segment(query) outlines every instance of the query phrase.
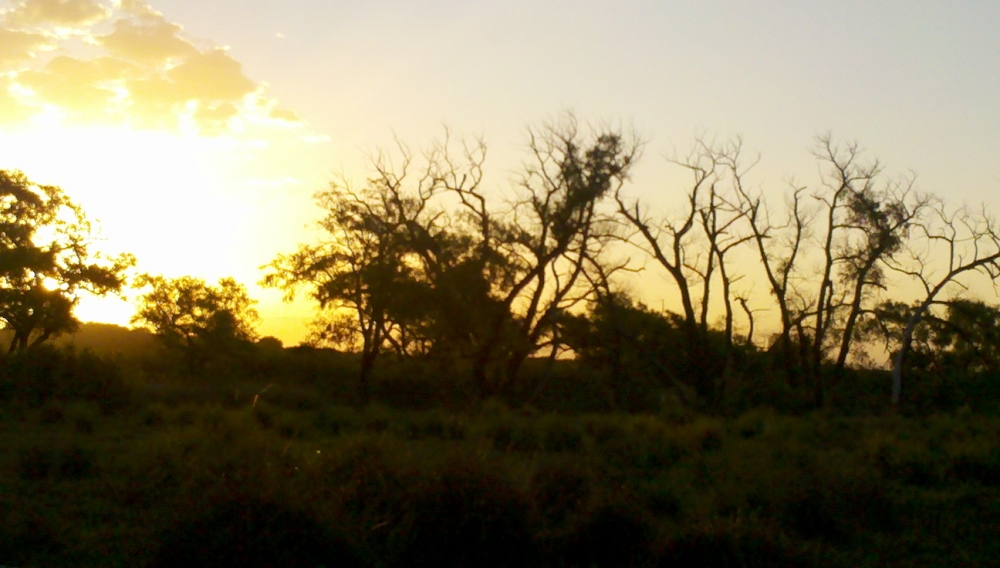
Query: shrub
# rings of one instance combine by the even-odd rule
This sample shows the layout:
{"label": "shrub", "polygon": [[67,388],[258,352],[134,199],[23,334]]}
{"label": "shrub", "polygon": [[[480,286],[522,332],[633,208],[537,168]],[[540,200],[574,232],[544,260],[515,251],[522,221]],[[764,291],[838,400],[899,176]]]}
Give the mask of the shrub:
{"label": "shrub", "polygon": [[119,364],[114,360],[101,357],[88,350],[78,352],[72,347],[58,349],[51,346],[41,346],[36,348],[1,357],[0,365],[0,400],[18,400],[33,406],[39,406],[53,400],[85,400],[97,404],[101,411],[108,414],[124,406],[128,401],[130,395]]}
{"label": "shrub", "polygon": [[563,544],[562,556],[570,566],[593,568],[652,566],[657,560],[656,530],[652,520],[647,512],[633,503],[623,500],[600,505],[591,511],[566,538]]}
{"label": "shrub", "polygon": [[524,497],[497,477],[460,464],[447,467],[440,477],[421,480],[410,489],[391,538],[395,543],[389,564],[393,566],[430,567],[450,566],[459,567],[520,567],[532,564],[534,552],[528,520],[528,506]]}
{"label": "shrub", "polygon": [[54,477],[60,480],[75,480],[87,477],[92,473],[94,466],[92,459],[88,453],[75,444],[56,449],[34,447],[22,448],[19,454],[18,468],[20,477],[28,481],[38,481]]}
{"label": "shrub", "polygon": [[587,505],[591,496],[592,479],[578,467],[574,467],[571,463],[546,465],[536,471],[531,482],[531,498],[537,514],[545,527],[554,528],[560,527],[573,517]]}
{"label": "shrub", "polygon": [[27,566],[29,562],[36,562],[48,555],[57,555],[65,549],[65,544],[59,532],[50,520],[32,511],[19,511],[15,510],[9,514],[0,515],[0,562],[10,563],[12,566],[23,565]]}
{"label": "shrub", "polygon": [[660,565],[665,567],[682,566],[693,568],[795,568],[815,565],[805,554],[796,550],[787,537],[776,531],[760,524],[749,527],[738,521],[727,521],[719,520],[690,528],[673,538],[665,547]]}
{"label": "shrub", "polygon": [[178,566],[242,566],[246,567],[329,566],[361,566],[357,556],[344,540],[333,535],[311,515],[278,502],[259,500],[255,498],[236,498],[218,503],[206,515],[177,522],[162,534],[160,546],[151,564],[155,568],[174,568]]}

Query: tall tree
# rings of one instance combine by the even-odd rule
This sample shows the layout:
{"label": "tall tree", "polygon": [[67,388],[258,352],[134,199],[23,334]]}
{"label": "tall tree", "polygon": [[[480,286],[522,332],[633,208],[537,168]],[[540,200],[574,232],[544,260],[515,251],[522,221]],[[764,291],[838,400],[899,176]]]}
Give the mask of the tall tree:
{"label": "tall tree", "polygon": [[[513,383],[523,361],[552,340],[557,316],[586,297],[585,274],[609,239],[600,206],[627,177],[639,147],[611,129],[584,135],[575,120],[570,118],[528,131],[531,157],[510,200],[497,204],[481,187],[486,147],[481,140],[464,147],[460,160],[450,152],[448,137],[424,155],[419,169],[407,148],[399,144],[397,163],[381,152],[373,161],[374,174],[360,191],[345,183],[336,183],[316,197],[326,215],[320,224],[326,237],[318,244],[301,246],[296,253],[278,256],[262,283],[286,289],[291,296],[300,286],[308,286],[323,310],[350,312],[361,340],[361,400],[366,398],[368,376],[379,353],[388,347],[399,353],[445,351],[468,356],[483,397]],[[339,323],[335,331],[343,330],[343,318],[334,316],[327,319]]]}
{"label": "tall tree", "polygon": [[[335,182],[314,197],[325,215],[318,223],[324,235],[319,244],[301,245],[295,253],[279,255],[268,267],[262,285],[284,289],[289,301],[301,287],[309,288],[321,311],[314,326],[314,340],[344,347],[360,345],[361,362],[358,392],[361,404],[368,400],[370,375],[380,353],[388,346],[400,353],[406,352],[421,303],[420,256],[414,252],[413,242],[419,235],[431,241],[420,246],[433,250],[435,235],[427,228],[433,226],[428,205],[436,190],[436,182],[424,172],[414,179],[412,155],[404,145],[398,144],[401,163],[394,167],[389,157],[382,152],[373,159],[374,174],[361,189],[355,189],[345,179]],[[343,333],[352,327],[355,333]]]}
{"label": "tall tree", "polygon": [[585,274],[601,262],[602,253],[614,235],[607,206],[626,180],[639,155],[640,145],[634,138],[608,127],[584,132],[574,116],[566,116],[560,121],[546,123],[528,130],[530,157],[510,199],[500,207],[492,207],[475,176],[464,175],[449,167],[441,178],[449,194],[457,195],[468,220],[476,254],[472,257],[489,283],[490,310],[485,316],[484,334],[477,338],[472,370],[483,397],[513,384],[524,361],[546,344],[556,350],[553,339],[559,315],[594,295]]}
{"label": "tall tree", "polygon": [[[808,361],[814,383],[815,405],[822,406],[827,383],[819,369],[827,348],[831,346],[836,354],[833,379],[838,380],[843,374],[850,349],[855,341],[858,319],[868,306],[874,292],[886,289],[885,272],[887,264],[903,251],[911,228],[927,210],[931,198],[916,192],[912,176],[896,180],[884,178],[881,164],[876,160],[865,160],[860,147],[854,143],[838,145],[829,134],[819,137],[815,154],[819,160],[827,165],[823,187],[812,196],[820,205],[821,217],[825,224],[821,238],[822,269],[813,308],[812,344]],[[837,284],[842,287],[840,292],[835,291]],[[832,337],[834,345],[828,343]]]}
{"label": "tall tree", "polygon": [[[725,145],[710,144],[703,140],[697,140],[693,152],[686,158],[672,162],[691,173],[691,182],[685,189],[684,212],[675,219],[655,214],[637,199],[629,198],[620,191],[615,194],[619,216],[632,231],[631,241],[668,273],[679,294],[681,306],[681,326],[684,338],[682,348],[688,357],[682,375],[691,382],[702,404],[716,404],[722,395],[727,376],[732,369],[733,343],[733,295],[732,284],[738,277],[732,273],[727,258],[728,253],[752,237],[739,233],[740,210],[732,205],[733,184],[737,184],[743,171],[740,161],[741,142],[737,140]],[[721,299],[724,312],[725,342],[722,354],[711,354],[708,349],[708,317],[713,290],[721,285]],[[707,362],[721,360],[722,366],[718,370]]]}
{"label": "tall tree", "polygon": [[92,250],[93,243],[91,226],[81,208],[71,201],[59,187],[31,183],[22,172],[0,170],[0,322],[14,334],[8,351],[23,350],[78,327],[79,321],[73,312],[83,292],[100,296],[120,292],[125,282],[127,269],[134,265],[134,258],[126,253],[109,259]]}

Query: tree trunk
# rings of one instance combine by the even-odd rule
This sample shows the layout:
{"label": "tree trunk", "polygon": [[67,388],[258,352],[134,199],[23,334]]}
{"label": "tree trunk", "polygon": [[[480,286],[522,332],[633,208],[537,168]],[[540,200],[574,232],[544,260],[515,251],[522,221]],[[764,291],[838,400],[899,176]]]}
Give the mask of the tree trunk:
{"label": "tree trunk", "polygon": [[369,349],[362,352],[357,392],[358,403],[360,407],[366,406],[370,401],[370,378],[377,356],[377,351],[374,349]]}
{"label": "tree trunk", "polygon": [[893,406],[898,406],[901,392],[902,371],[906,356],[910,348],[912,337],[916,327],[922,320],[924,315],[930,304],[932,297],[920,305],[910,317],[904,330],[899,351],[893,359],[892,380],[892,392],[891,401]]}

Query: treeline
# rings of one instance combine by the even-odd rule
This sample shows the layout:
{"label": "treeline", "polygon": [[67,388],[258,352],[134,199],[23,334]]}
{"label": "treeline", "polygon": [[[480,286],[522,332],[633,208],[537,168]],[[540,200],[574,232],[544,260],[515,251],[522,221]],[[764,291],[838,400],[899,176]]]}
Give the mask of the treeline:
{"label": "treeline", "polygon": [[[371,400],[376,363],[390,354],[393,367],[421,368],[419,374],[451,377],[452,387],[484,400],[496,396],[515,402],[537,399],[565,369],[599,383],[609,408],[634,407],[634,389],[662,392],[688,407],[712,411],[749,404],[763,388],[792,406],[822,407],[877,370],[867,354],[882,347],[892,354],[891,402],[899,404],[905,374],[912,385],[943,380],[973,384],[997,364],[998,308],[964,293],[975,279],[1000,279],[1000,235],[987,211],[954,207],[916,188],[912,177],[890,177],[856,145],[820,135],[813,150],[823,176],[816,186],[792,186],[778,207],[747,183],[754,161],[745,159],[740,139],[719,144],[699,139],[688,156],[673,162],[689,174],[687,185],[666,188],[681,204],[668,214],[657,214],[649,199],[632,196],[629,181],[644,148],[638,137],[611,126],[588,128],[569,116],[528,130],[527,158],[509,187],[486,187],[486,144],[480,139],[458,143],[448,137],[420,154],[403,145],[373,156],[371,175],[360,187],[339,179],[317,194],[322,238],[273,260],[260,283],[285,290],[289,299],[305,289],[319,306],[309,344],[357,354],[356,402]],[[18,172],[0,172],[0,321],[10,333],[9,351],[25,351],[80,326],[73,312],[80,293],[120,293],[136,260],[127,254],[109,258],[90,252],[90,226],[82,212],[59,188],[35,185]],[[169,278],[145,274],[131,281],[142,293],[132,324],[152,332],[183,374],[200,377],[244,370],[239,361],[258,361],[255,303],[242,285],[229,278],[212,285],[194,277]],[[655,269],[668,277],[660,299],[681,307],[677,313],[651,309],[629,293],[636,273]]]}
{"label": "treeline", "polygon": [[[892,402],[899,401],[903,374],[931,370],[948,375],[975,373],[989,366],[996,343],[977,329],[989,329],[997,308],[959,295],[976,274],[995,281],[1000,274],[1000,241],[994,221],[986,212],[954,207],[916,188],[912,177],[891,178],[855,144],[818,136],[814,153],[824,175],[819,186],[794,186],[778,209],[745,183],[752,162],[744,159],[740,140],[719,144],[698,140],[690,156],[675,162],[690,173],[689,185],[667,190],[684,197],[681,209],[659,216],[645,200],[630,196],[628,180],[643,149],[639,139],[611,126],[585,129],[572,116],[529,130],[527,161],[510,188],[499,191],[483,186],[487,146],[480,140],[457,145],[447,138],[418,156],[404,145],[374,156],[371,177],[359,188],[341,179],[316,195],[324,238],[275,259],[262,283],[294,293],[306,288],[320,308],[311,340],[361,354],[359,398],[368,399],[370,374],[382,353],[423,360],[448,370],[467,371],[482,398],[517,389],[525,360],[540,357],[555,361],[569,354],[609,372],[612,382],[646,373],[691,407],[711,409],[761,373],[781,382],[817,408],[847,376],[851,359],[864,360],[862,345],[885,344],[894,354]],[[649,309],[626,292],[630,273],[643,266],[663,269],[682,308],[678,314]],[[777,314],[777,333],[754,337],[759,312]],[[750,296],[751,281],[770,294]],[[722,326],[713,326],[712,316],[721,311]],[[915,302],[886,301],[912,295]]]}

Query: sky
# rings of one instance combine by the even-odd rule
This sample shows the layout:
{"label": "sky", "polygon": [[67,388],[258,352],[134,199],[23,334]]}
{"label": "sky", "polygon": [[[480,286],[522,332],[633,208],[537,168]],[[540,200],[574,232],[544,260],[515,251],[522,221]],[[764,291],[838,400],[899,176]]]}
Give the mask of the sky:
{"label": "sky", "polygon": [[[895,172],[915,171],[919,187],[957,203],[996,204],[1000,189],[1000,3],[993,1],[689,2],[655,1],[454,1],[214,0],[0,0],[0,169],[19,169],[35,182],[60,185],[100,225],[102,249],[135,253],[140,271],[170,276],[235,277],[260,301],[261,332],[293,344],[302,338],[312,309],[306,301],[283,305],[280,292],[259,290],[260,266],[314,236],[308,225],[319,217],[310,197],[337,175],[363,181],[370,153],[400,138],[417,149],[439,138],[444,128],[487,139],[491,182],[502,189],[524,158],[526,128],[570,110],[584,121],[619,121],[634,128],[647,144],[630,192],[653,203],[668,203],[679,191],[666,156],[686,150],[695,136],[743,137],[747,151],[761,155],[753,180],[769,197],[779,200],[789,178],[813,182],[818,169],[809,152],[815,135],[829,131],[841,139],[855,140]],[[78,308],[81,319],[126,324],[133,309],[129,302],[87,300]]]}

